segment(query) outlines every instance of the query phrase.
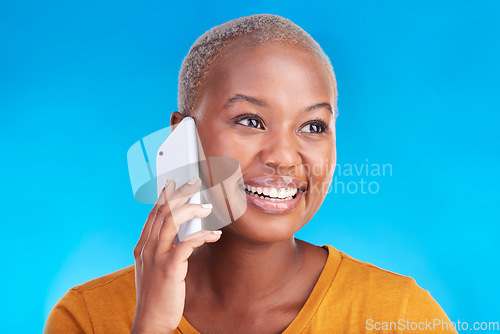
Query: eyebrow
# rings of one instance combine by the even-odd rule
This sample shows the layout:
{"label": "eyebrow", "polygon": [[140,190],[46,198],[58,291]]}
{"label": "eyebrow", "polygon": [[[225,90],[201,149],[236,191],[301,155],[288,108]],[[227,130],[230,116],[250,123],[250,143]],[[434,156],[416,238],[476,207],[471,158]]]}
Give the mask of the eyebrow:
{"label": "eyebrow", "polygon": [[321,108],[325,108],[328,109],[333,115],[333,110],[330,104],[325,102],[326,103],[320,103],[310,106],[305,109],[305,111],[310,111]]}
{"label": "eyebrow", "polygon": [[229,107],[237,102],[244,101],[246,101],[261,107],[267,107],[268,105],[265,101],[252,97],[242,94],[235,94],[234,96],[229,99],[226,103],[223,108],[225,109]]}
{"label": "eyebrow", "polygon": [[[246,101],[261,107],[267,107],[268,105],[265,101],[249,96],[242,94],[235,94],[234,96],[228,99],[228,100],[223,107],[224,109],[228,108],[234,104],[238,102]],[[330,111],[333,115],[333,110],[330,104],[325,102],[324,103],[320,103],[309,106],[304,109],[306,111],[312,111],[321,108],[325,108]]]}

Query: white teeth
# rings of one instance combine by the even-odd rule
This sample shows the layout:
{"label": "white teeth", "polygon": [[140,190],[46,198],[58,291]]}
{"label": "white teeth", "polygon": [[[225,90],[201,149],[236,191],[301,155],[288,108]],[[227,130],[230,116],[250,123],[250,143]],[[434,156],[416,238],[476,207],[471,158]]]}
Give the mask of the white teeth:
{"label": "white teeth", "polygon": [[259,195],[252,193],[251,196],[256,197],[269,201],[275,202],[279,202],[287,200],[291,200],[293,198],[291,197],[290,197],[282,199],[274,198],[264,197],[263,195]]}
{"label": "white teeth", "polygon": [[244,184],[243,188],[253,193],[251,195],[271,201],[276,202],[276,201],[291,200],[298,190],[295,188],[275,188],[255,187],[248,185]]}

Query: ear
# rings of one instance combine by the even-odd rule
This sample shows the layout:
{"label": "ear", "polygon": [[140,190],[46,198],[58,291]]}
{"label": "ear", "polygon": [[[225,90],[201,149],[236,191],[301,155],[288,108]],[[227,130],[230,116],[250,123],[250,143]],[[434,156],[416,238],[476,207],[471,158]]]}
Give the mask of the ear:
{"label": "ear", "polygon": [[178,124],[187,116],[183,115],[177,111],[176,111],[172,113],[170,119],[171,127],[175,128],[177,124]]}

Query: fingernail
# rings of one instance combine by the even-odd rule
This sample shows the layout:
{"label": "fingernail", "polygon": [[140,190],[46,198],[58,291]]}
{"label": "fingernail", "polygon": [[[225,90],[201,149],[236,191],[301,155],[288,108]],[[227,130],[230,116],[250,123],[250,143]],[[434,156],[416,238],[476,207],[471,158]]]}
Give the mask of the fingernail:
{"label": "fingernail", "polygon": [[220,230],[215,230],[217,231],[212,231],[213,234],[218,235],[222,234],[222,231]]}
{"label": "fingernail", "polygon": [[201,204],[202,207],[208,209],[212,209],[213,205],[212,207],[212,204]]}
{"label": "fingernail", "polygon": [[189,180],[188,183],[188,184],[192,185],[196,183],[199,179],[199,177],[195,176]]}

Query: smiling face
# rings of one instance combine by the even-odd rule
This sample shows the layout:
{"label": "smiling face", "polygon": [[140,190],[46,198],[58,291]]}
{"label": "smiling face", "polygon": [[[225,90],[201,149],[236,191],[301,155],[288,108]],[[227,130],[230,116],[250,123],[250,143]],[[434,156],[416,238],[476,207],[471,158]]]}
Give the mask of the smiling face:
{"label": "smiling face", "polygon": [[[231,157],[239,161],[246,189],[247,209],[243,216],[223,229],[226,238],[232,235],[254,242],[275,242],[288,239],[311,219],[322,203],[332,180],[336,160],[335,137],[335,117],[332,112],[335,100],[333,78],[323,61],[304,48],[278,42],[261,44],[257,46],[246,45],[240,42],[224,50],[203,82],[197,110],[193,115],[204,151],[206,156],[220,156]],[[261,199],[250,192],[261,192]]]}

